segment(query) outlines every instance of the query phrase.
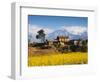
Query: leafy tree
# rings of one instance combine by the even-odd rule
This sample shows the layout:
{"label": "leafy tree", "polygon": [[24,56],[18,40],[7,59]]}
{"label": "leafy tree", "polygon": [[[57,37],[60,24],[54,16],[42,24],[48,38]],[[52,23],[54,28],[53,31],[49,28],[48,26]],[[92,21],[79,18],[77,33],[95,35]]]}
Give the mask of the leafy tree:
{"label": "leafy tree", "polygon": [[39,30],[37,33],[39,34],[35,36],[37,37],[36,38],[41,40],[41,43],[44,43],[45,41],[45,34],[43,29]]}

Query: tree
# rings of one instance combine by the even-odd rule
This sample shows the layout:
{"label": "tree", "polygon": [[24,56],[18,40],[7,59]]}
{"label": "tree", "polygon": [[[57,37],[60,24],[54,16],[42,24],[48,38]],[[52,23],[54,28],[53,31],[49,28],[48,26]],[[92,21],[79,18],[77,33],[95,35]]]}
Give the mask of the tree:
{"label": "tree", "polygon": [[41,39],[41,43],[44,43],[45,41],[45,34],[43,29],[39,30],[37,33],[39,34],[37,35],[36,36],[37,39]]}

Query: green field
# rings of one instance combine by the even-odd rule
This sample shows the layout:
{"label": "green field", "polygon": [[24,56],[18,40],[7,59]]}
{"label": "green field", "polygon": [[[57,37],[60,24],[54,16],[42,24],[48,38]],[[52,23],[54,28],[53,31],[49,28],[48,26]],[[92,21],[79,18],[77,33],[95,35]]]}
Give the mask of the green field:
{"label": "green field", "polygon": [[68,53],[64,54],[66,53],[61,54],[63,53],[55,54],[47,55],[49,54],[45,55],[33,56],[28,56],[28,65],[29,67],[34,66],[43,66],[58,65],[67,65],[71,64],[69,65],[74,64],[87,64],[88,62],[88,56],[87,52],[72,52]]}

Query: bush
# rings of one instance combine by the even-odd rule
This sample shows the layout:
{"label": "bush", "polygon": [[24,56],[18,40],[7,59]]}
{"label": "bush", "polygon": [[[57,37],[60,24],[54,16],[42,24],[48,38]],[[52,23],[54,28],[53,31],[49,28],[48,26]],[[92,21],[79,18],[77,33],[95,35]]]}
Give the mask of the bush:
{"label": "bush", "polygon": [[86,45],[81,47],[81,52],[87,52],[88,49]]}
{"label": "bush", "polygon": [[70,49],[72,52],[76,52],[77,50],[77,46],[76,45],[72,45],[71,44]]}

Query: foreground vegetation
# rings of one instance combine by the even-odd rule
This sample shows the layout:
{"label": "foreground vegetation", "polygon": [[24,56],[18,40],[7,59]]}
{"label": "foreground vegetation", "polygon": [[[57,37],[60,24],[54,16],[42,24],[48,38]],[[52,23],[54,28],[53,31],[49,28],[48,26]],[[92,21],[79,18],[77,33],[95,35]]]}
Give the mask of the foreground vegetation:
{"label": "foreground vegetation", "polygon": [[77,64],[87,64],[88,62],[88,56],[87,52],[71,52],[69,53],[65,53],[61,54],[63,53],[48,55],[47,53],[47,55],[33,56],[29,56],[28,59],[28,65],[29,67],[34,66],[43,66],[58,65],[62,65]]}

